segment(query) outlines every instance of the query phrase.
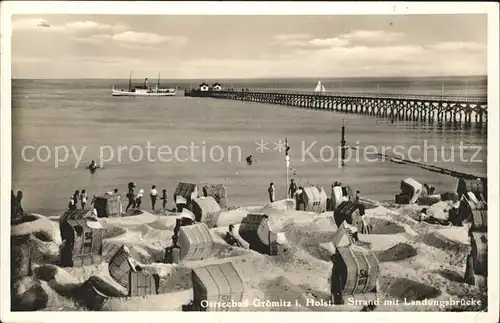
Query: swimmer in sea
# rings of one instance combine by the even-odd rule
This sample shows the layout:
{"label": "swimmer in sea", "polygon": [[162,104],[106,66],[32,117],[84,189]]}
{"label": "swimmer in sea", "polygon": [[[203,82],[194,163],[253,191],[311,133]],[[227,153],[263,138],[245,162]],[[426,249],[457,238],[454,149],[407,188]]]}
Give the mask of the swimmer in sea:
{"label": "swimmer in sea", "polygon": [[251,166],[253,162],[253,157],[254,156],[250,155],[246,157],[246,161],[248,166]]}
{"label": "swimmer in sea", "polygon": [[93,175],[97,169],[98,168],[99,168],[98,164],[97,166],[94,160],[93,159],[87,168]]}

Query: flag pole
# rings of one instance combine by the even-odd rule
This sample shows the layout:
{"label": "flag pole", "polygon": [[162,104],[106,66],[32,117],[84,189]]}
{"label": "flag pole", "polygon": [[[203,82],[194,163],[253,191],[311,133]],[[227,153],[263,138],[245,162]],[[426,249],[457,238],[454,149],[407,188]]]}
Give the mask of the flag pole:
{"label": "flag pole", "polygon": [[286,198],[289,198],[288,186],[289,170],[289,159],[288,152],[289,148],[288,145],[287,138],[285,138],[285,152],[286,170],[286,184],[285,186]]}

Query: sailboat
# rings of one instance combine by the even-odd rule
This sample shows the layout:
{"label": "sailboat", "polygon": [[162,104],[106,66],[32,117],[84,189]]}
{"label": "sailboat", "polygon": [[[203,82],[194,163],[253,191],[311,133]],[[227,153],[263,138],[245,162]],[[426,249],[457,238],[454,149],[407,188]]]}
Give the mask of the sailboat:
{"label": "sailboat", "polygon": [[148,84],[148,78],[145,78],[143,86],[141,87],[132,86],[132,82],[131,79],[132,73],[130,73],[129,80],[129,87],[127,91],[123,90],[124,89],[119,90],[115,89],[114,84],[112,90],[112,95],[115,96],[175,96],[176,94],[177,88],[172,88],[160,89],[160,72],[158,75],[157,83],[155,88],[151,88]]}
{"label": "sailboat", "polygon": [[317,85],[314,91],[316,93],[326,92],[326,90],[324,86],[321,81],[318,81]]}

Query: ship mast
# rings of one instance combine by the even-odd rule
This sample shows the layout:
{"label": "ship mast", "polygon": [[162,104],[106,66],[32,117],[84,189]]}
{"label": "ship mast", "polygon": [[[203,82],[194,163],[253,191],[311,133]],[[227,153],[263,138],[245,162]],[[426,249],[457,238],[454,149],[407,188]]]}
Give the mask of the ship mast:
{"label": "ship mast", "polygon": [[132,88],[131,75],[132,77],[132,72],[130,72],[129,79],[129,90],[130,92]]}
{"label": "ship mast", "polygon": [[160,87],[160,71],[158,74],[157,85],[157,89],[161,88]]}

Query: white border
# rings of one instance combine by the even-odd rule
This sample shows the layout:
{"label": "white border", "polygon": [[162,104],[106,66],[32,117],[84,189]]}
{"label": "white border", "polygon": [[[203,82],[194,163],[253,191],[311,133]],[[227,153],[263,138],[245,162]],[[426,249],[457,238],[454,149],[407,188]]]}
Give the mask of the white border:
{"label": "white border", "polygon": [[[1,312],[0,321],[5,322],[77,322],[108,321],[119,319],[131,322],[200,321],[227,322],[249,322],[267,320],[277,323],[299,321],[341,321],[380,322],[393,319],[408,322],[420,322],[426,320],[444,320],[456,322],[498,322],[499,315],[498,272],[498,232],[493,228],[499,228],[498,213],[498,143],[498,116],[499,27],[497,3],[451,2],[348,2],[266,2],[107,2],[103,1],[87,2],[34,2],[17,2],[3,1],[1,5],[1,107],[0,111],[1,133],[1,200],[0,224],[1,270]],[[305,15],[386,14],[457,14],[460,13],[483,13],[488,14],[488,146],[489,210],[488,226],[494,229],[489,232],[489,278],[488,299],[489,305],[487,313],[436,313],[432,312],[424,313],[373,312],[369,314],[337,312],[305,312],[227,313],[221,314],[211,313],[153,312],[59,312],[10,312],[10,270],[9,207],[11,175],[11,64],[10,39],[12,14],[168,14],[191,15],[195,14],[212,15],[250,15]]]}

